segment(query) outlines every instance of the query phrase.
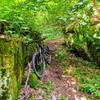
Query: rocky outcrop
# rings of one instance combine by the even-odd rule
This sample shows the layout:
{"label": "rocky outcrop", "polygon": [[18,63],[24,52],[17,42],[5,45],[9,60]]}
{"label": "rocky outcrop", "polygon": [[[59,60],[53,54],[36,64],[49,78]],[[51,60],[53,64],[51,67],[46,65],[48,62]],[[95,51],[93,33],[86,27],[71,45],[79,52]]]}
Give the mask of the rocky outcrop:
{"label": "rocky outcrop", "polygon": [[31,60],[31,56],[35,49],[35,44],[26,45],[22,39],[20,38],[13,38],[2,35],[0,37],[0,100],[17,100],[18,95],[20,87],[21,87],[21,85],[23,77],[25,64],[30,58]]}

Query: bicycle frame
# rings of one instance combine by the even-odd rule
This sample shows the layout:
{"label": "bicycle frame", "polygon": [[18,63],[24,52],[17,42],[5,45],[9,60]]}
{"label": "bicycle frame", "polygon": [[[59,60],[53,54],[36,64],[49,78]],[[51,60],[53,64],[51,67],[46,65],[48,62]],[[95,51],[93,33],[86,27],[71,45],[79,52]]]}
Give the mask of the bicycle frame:
{"label": "bicycle frame", "polygon": [[[46,46],[42,45],[38,45],[38,51],[33,55],[32,62],[32,67],[35,73],[38,77],[38,78],[42,78],[45,71],[46,66],[48,65],[48,61],[46,56],[50,55],[49,54],[48,51],[49,53],[49,48]],[[38,67],[38,68],[42,69],[42,72],[40,73],[38,73],[37,65]],[[51,57],[50,58],[51,60]]]}

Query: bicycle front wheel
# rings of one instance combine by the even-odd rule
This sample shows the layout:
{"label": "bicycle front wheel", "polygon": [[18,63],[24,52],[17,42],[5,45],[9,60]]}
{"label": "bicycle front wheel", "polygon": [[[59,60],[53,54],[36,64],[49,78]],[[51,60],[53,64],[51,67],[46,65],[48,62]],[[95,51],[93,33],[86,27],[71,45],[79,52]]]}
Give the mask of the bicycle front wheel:
{"label": "bicycle front wheel", "polygon": [[37,76],[40,80],[43,76],[45,71],[46,65],[46,64],[43,58],[40,57],[40,53],[38,52],[37,52],[33,55],[32,62],[32,67],[34,71],[34,72]]}

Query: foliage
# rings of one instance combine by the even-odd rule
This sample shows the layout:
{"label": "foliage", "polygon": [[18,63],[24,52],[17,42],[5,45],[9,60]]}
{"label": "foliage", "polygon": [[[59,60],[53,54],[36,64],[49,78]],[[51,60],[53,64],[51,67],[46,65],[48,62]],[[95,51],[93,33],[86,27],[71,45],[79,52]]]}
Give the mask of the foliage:
{"label": "foliage", "polygon": [[31,71],[28,84],[29,84],[31,88],[35,88],[39,81],[36,75]]}
{"label": "foliage", "polygon": [[[84,59],[91,61],[91,62],[85,61],[81,59],[75,58],[71,58],[70,56],[75,56],[73,53],[70,55],[70,53],[66,55],[66,53],[64,50],[56,51],[58,52],[56,56],[57,60],[64,68],[64,74],[70,74],[76,78],[78,80],[79,84],[78,84],[81,91],[92,94],[96,96],[100,97],[100,95],[99,88],[100,90],[99,78],[98,73],[99,73],[98,69],[94,69],[94,67],[96,67],[92,62],[96,61],[95,62],[99,65],[100,65],[100,26],[99,24],[94,26],[94,23],[92,22],[93,10],[92,1],[90,0],[0,0],[0,26],[2,22],[6,22],[9,24],[3,24],[5,25],[4,30],[4,34],[16,37],[18,38],[19,37],[25,40],[26,45],[28,45],[27,48],[26,52],[30,51],[28,47],[30,43],[34,42],[39,43],[42,41],[41,37],[44,38],[45,36],[47,41],[55,38],[62,35],[62,29],[65,37],[65,41],[67,45],[66,47],[71,50],[77,52],[77,56],[78,55]],[[48,95],[53,90],[51,81],[46,84],[40,84],[40,87],[44,89],[46,91],[43,95]],[[29,83],[31,87],[35,87],[35,86],[38,82],[37,83],[37,79],[34,74],[33,76],[32,73],[30,77]],[[2,82],[5,81],[5,87],[7,78],[4,78],[4,80],[0,80],[0,95],[2,95],[3,90],[1,89],[2,85]],[[72,64],[76,68],[72,67],[71,66],[72,72],[68,71],[70,69],[66,69]],[[36,45],[32,45],[31,47],[33,47]],[[27,55],[29,55],[27,52],[26,56]],[[91,77],[93,78],[91,81]],[[64,97],[61,98],[64,99]],[[1,30],[1,25],[0,28]],[[90,71],[91,73],[88,72]]]}
{"label": "foliage", "polygon": [[[42,35],[38,33],[40,33],[44,34],[46,32],[51,32],[47,29],[50,28],[52,28],[51,33],[51,34],[55,34],[54,30],[55,32],[56,31],[55,28],[56,27],[59,36],[59,28],[61,32],[61,23],[63,23],[62,20],[66,20],[66,18],[65,18],[68,13],[68,11],[72,5],[72,4],[76,2],[77,1],[72,1],[72,2],[64,0],[50,0],[52,1],[46,0],[14,0],[10,0],[10,2],[7,0],[4,1],[4,2],[1,0],[0,7],[0,19],[4,19],[10,22],[11,25],[10,26],[8,30],[6,30],[6,33],[14,34],[18,34],[27,35],[27,34],[34,37],[34,33],[35,34],[37,31],[38,35]],[[52,32],[53,29],[54,31]],[[46,28],[47,26],[48,28]],[[36,32],[34,32],[35,30]]]}
{"label": "foliage", "polygon": [[15,0],[10,0],[9,4],[8,1],[9,0],[5,0],[5,2],[1,2],[0,5],[0,19],[3,20],[3,19],[9,21],[9,25],[10,24],[7,29],[7,30],[5,29],[6,34],[17,34],[22,36],[26,36],[29,35],[29,37],[33,39],[33,40],[38,38],[38,40],[40,39],[40,35],[42,35],[38,32],[35,31],[37,31],[34,24],[35,24],[35,20],[34,19],[36,18],[34,18],[36,11],[34,8],[35,6],[34,2],[30,1],[26,1],[24,0],[23,2],[23,0],[19,2],[17,1],[19,0],[13,1]]}
{"label": "foliage", "polygon": [[[52,92],[53,94],[54,87],[53,83],[50,81],[46,81],[48,82],[42,83],[42,82],[37,85],[36,87],[37,93],[40,93],[38,94],[44,98],[42,99],[49,100],[51,99]],[[38,98],[37,97],[37,99],[38,99]]]}
{"label": "foliage", "polygon": [[[91,61],[95,61],[98,64],[100,64],[100,58],[99,60],[100,55],[100,51],[99,53],[100,47],[100,38],[99,40],[100,36],[100,27],[95,26],[91,25],[93,24],[92,18],[93,14],[93,8],[91,4],[88,0],[82,0],[84,1],[79,0],[76,4],[75,3],[71,9],[70,8],[69,14],[67,18],[65,33],[64,32],[65,36],[65,39],[67,46],[72,47],[74,51],[78,52],[78,55],[86,59]],[[70,26],[67,25],[70,24]],[[71,24],[72,23],[74,24]]]}
{"label": "foliage", "polygon": [[65,6],[69,6],[70,2],[68,1],[65,2],[65,0],[59,1],[61,0],[50,0],[52,1],[46,0],[14,0],[10,0],[10,2],[7,0],[4,1],[4,2],[1,0],[0,7],[0,18],[1,20],[5,20],[9,21],[10,24],[6,30],[5,28],[5,33],[10,34],[14,34],[14,36],[18,34],[19,35],[23,36],[24,35],[27,39],[27,35],[29,35],[27,40],[31,40],[28,38],[33,38],[33,40],[37,39],[38,41],[40,38],[41,33],[42,33],[44,38],[46,32],[46,35],[50,33],[51,35],[45,37],[49,37],[50,36],[52,38],[54,34],[56,36],[57,33],[57,36],[60,35],[61,31],[61,26],[59,26],[59,23],[61,23],[62,15],[64,15],[65,17],[68,8]]}
{"label": "foliage", "polygon": [[89,98],[92,98],[90,97],[94,98],[93,100],[96,98],[100,98],[100,90],[99,92],[100,86],[100,79],[98,66],[95,66],[95,64],[88,62],[80,58],[74,57],[76,56],[68,51],[66,53],[65,48],[66,47],[63,47],[59,48],[56,52],[56,58],[57,62],[61,65],[59,66],[62,66],[63,70],[65,76],[69,76],[69,75],[74,77],[76,79],[77,83],[77,89],[82,92],[87,93],[89,94]]}
{"label": "foliage", "polygon": [[42,37],[46,38],[45,41],[47,41],[51,40],[56,39],[62,36],[63,34],[61,30],[61,29],[51,26],[48,26],[44,28],[45,29],[41,31],[42,35]]}
{"label": "foliage", "polygon": [[81,91],[91,94],[92,94],[96,92],[96,90],[93,86],[89,85],[84,86],[81,90]]}

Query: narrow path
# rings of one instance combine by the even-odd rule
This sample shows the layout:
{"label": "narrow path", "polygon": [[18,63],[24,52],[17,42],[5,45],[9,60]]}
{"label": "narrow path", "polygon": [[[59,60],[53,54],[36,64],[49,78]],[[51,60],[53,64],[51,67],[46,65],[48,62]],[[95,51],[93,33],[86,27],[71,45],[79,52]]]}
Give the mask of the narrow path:
{"label": "narrow path", "polygon": [[51,98],[56,98],[51,100],[61,100],[62,95],[63,96],[67,99],[64,100],[87,100],[82,94],[77,91],[76,87],[76,83],[75,79],[71,76],[64,76],[63,73],[63,69],[56,63],[55,54],[56,49],[60,47],[64,39],[62,38],[52,41],[49,41],[48,44],[51,48],[52,50],[52,61],[51,65],[47,71],[46,74],[42,80],[42,82],[46,82],[50,80],[51,81],[54,83],[54,92],[52,94],[53,97]]}

